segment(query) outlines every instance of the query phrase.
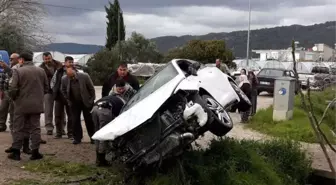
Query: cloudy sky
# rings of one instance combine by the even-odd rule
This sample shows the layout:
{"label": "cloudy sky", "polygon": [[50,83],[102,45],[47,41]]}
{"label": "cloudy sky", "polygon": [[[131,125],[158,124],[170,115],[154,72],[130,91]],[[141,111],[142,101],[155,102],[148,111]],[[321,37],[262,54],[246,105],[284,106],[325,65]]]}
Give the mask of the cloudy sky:
{"label": "cloudy sky", "polygon": [[[193,35],[205,34],[211,32],[228,32],[238,30],[246,30],[248,25],[248,0],[170,0],[166,1],[160,0],[119,0],[124,13],[124,19],[127,35],[134,31],[144,34],[147,38],[152,38],[160,36],[174,35],[179,36],[188,34]],[[53,36],[55,42],[71,42],[87,44],[97,44],[101,45],[105,44],[106,22],[104,7],[108,2],[108,0],[41,0],[45,5],[47,9],[48,15],[44,20],[44,27],[45,31]],[[251,29],[297,24],[306,25],[336,20],[336,0],[251,0]]]}

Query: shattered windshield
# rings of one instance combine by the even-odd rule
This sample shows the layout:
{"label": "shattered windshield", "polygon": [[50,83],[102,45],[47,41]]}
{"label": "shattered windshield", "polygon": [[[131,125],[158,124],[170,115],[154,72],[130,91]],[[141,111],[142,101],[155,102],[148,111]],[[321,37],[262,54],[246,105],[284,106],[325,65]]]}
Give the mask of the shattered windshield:
{"label": "shattered windshield", "polygon": [[154,75],[144,83],[136,94],[127,102],[122,111],[123,112],[127,110],[151,94],[170,81],[178,75],[178,72],[171,63],[169,63],[160,71]]}

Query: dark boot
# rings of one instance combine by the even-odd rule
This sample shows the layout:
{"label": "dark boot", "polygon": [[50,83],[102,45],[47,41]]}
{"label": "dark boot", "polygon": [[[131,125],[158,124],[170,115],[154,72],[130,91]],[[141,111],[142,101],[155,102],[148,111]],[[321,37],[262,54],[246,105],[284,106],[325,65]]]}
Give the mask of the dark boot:
{"label": "dark boot", "polygon": [[29,146],[29,138],[25,138],[23,142],[23,148],[22,152],[26,154],[30,154],[28,155],[32,154],[32,152]]}
{"label": "dark boot", "polygon": [[96,152],[96,165],[99,167],[104,167],[109,166],[108,162],[105,158],[105,153],[100,153]]}
{"label": "dark boot", "polygon": [[40,144],[46,144],[47,142],[46,141],[41,139]]}
{"label": "dark boot", "polygon": [[7,153],[12,153],[13,152],[13,148],[11,147],[8,148],[4,151]]}
{"label": "dark boot", "polygon": [[0,124],[0,132],[4,132],[8,129],[7,128],[6,124],[2,124],[1,126]]}
{"label": "dark boot", "polygon": [[16,149],[13,148],[12,151],[12,153],[8,155],[8,158],[12,160],[20,161],[21,160],[20,155],[20,150]]}
{"label": "dark boot", "polygon": [[43,156],[41,153],[40,154],[38,149],[34,149],[33,151],[32,149],[32,154],[30,158],[30,160],[38,160],[43,158]]}

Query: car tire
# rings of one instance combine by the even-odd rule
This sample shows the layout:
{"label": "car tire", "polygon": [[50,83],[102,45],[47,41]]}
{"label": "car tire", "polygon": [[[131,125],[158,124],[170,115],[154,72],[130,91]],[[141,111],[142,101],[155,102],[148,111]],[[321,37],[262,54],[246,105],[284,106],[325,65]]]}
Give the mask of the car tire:
{"label": "car tire", "polygon": [[[208,130],[212,133],[217,136],[223,136],[227,134],[233,127],[233,122],[230,115],[228,113],[215,99],[210,96],[206,94],[205,95],[201,95],[201,97],[204,103],[208,110],[208,115],[212,118],[208,118],[211,120],[206,124],[207,130]],[[221,117],[218,116],[220,115]]]}

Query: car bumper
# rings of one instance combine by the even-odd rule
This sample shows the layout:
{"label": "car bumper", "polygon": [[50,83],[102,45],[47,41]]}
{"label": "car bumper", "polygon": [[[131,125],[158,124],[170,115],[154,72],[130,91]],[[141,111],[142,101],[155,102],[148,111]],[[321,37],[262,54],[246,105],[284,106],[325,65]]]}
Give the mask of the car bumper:
{"label": "car bumper", "polygon": [[265,91],[271,93],[274,91],[274,86],[268,85],[269,86],[263,85],[261,85],[257,87],[258,92],[262,92]]}

